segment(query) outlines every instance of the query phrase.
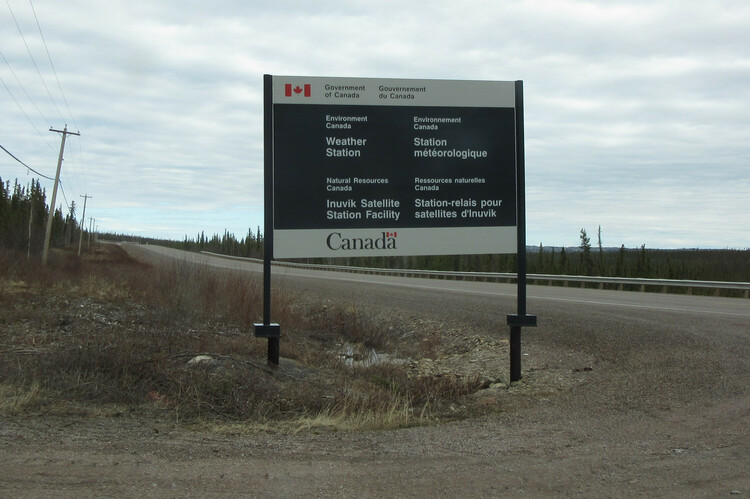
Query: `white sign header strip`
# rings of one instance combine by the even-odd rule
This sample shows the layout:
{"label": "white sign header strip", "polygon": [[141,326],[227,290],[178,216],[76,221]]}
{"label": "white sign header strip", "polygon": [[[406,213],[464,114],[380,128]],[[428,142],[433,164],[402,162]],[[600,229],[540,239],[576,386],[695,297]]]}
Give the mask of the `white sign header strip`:
{"label": "white sign header strip", "polygon": [[515,82],[448,80],[350,78],[325,77],[273,76],[273,104],[367,105],[382,106],[478,107],[515,108]]}

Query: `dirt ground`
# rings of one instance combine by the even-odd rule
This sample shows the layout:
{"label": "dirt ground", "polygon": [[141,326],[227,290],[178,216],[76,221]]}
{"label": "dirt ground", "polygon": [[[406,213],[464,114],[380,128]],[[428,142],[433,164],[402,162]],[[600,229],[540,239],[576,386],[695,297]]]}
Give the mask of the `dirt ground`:
{"label": "dirt ground", "polygon": [[[499,383],[468,397],[464,403],[491,409],[488,414],[469,419],[390,431],[345,432],[323,427],[295,432],[257,431],[249,434],[240,427],[208,430],[180,424],[171,411],[148,416],[104,407],[100,416],[32,416],[0,418],[0,497],[387,497],[620,496],[713,497],[750,495],[750,331],[745,318],[726,318],[652,311],[625,312],[614,307],[531,302],[541,327],[524,332],[524,379],[510,386]],[[433,365],[419,369],[467,369],[507,373],[506,327],[496,333],[505,316],[489,318],[476,311],[489,308],[472,297],[434,298],[371,288],[360,298],[342,285],[339,290],[328,287],[332,297],[345,295],[383,313],[403,315],[405,320],[439,321],[450,334],[463,335],[473,346],[459,356],[435,360]],[[296,285],[304,293],[321,292],[308,282]]]}
{"label": "dirt ground", "polygon": [[[517,398],[513,409],[481,418],[434,426],[381,432],[345,432],[323,431],[286,434],[223,435],[186,429],[168,420],[122,417],[3,419],[1,431],[0,495],[7,497],[210,497],[227,496],[274,497],[495,497],[511,495],[552,496],[621,496],[716,497],[750,492],[750,442],[747,429],[750,413],[750,396],[710,404],[704,400],[678,407],[622,410],[587,407],[586,387],[592,382],[584,379],[574,390],[533,398],[524,393],[533,391],[533,381],[487,398],[487,403],[502,403],[502,399]],[[593,371],[581,375],[593,377]]]}

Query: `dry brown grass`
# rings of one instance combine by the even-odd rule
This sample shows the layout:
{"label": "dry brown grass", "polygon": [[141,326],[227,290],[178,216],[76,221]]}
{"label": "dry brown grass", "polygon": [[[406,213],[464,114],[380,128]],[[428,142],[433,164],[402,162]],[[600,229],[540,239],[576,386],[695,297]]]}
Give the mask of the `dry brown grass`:
{"label": "dry brown grass", "polygon": [[[304,428],[332,426],[341,429],[399,427],[428,422],[455,412],[454,404],[464,395],[478,389],[479,381],[446,377],[428,378],[412,376],[404,364],[386,363],[362,367],[345,366],[336,355],[335,346],[344,342],[363,348],[401,354],[409,349],[390,328],[368,319],[366,313],[346,304],[301,304],[293,294],[275,292],[273,316],[284,325],[281,367],[272,370],[265,365],[266,342],[253,337],[253,323],[261,319],[262,283],[249,274],[221,271],[183,263],[154,267],[135,262],[116,246],[106,244],[78,260],[73,252],[54,252],[47,267],[11,252],[0,252],[0,303],[0,372],[4,372],[0,393],[0,413],[12,414],[74,411],[101,415],[104,407],[166,415],[182,422],[210,422],[218,428],[239,424],[269,425],[294,431]],[[202,363],[190,360],[205,353]]]}

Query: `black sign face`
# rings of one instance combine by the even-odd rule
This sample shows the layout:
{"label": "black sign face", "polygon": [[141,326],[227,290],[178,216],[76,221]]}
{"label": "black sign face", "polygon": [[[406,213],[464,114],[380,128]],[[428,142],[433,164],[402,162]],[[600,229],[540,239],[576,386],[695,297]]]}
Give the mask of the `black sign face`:
{"label": "black sign face", "polygon": [[[284,94],[274,98],[273,117],[274,256],[278,257],[345,256],[515,252],[516,198],[515,109],[511,106],[431,105],[445,99],[416,95],[417,106],[408,101],[415,88],[429,94],[431,80],[420,86],[400,84],[382,85],[383,80],[364,80],[367,84],[346,85],[348,79],[309,79],[312,83],[284,83]],[[345,103],[328,103],[328,99],[336,99],[337,88]],[[465,89],[460,82],[449,82],[449,88]],[[365,95],[370,91],[381,90],[378,97]]]}

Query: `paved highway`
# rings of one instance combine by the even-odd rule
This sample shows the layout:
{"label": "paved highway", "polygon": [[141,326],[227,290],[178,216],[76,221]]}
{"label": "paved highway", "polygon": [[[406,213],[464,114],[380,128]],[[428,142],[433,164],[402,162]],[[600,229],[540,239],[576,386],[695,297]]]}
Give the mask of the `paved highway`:
{"label": "paved highway", "polygon": [[[750,327],[750,300],[738,298],[727,298],[659,293],[652,293],[567,287],[530,285],[527,289],[528,313],[536,313],[534,307],[549,302],[567,304],[571,307],[607,307],[620,309],[621,313],[637,314],[641,311],[667,312],[695,316],[714,317],[718,322],[722,318],[744,319]],[[272,285],[294,283],[298,286],[302,279],[309,279],[318,283],[309,283],[302,287],[320,289],[356,287],[364,287],[364,290],[354,291],[354,295],[377,293],[378,288],[390,294],[399,290],[432,294],[441,293],[492,298],[497,298],[497,306],[501,304],[508,313],[514,313],[513,305],[516,295],[516,285],[512,284],[443,280],[311,270],[280,266],[272,269]],[[136,254],[166,257],[222,268],[256,272],[262,272],[262,266],[253,262],[188,252],[150,245],[137,246],[128,244],[127,248]]]}

